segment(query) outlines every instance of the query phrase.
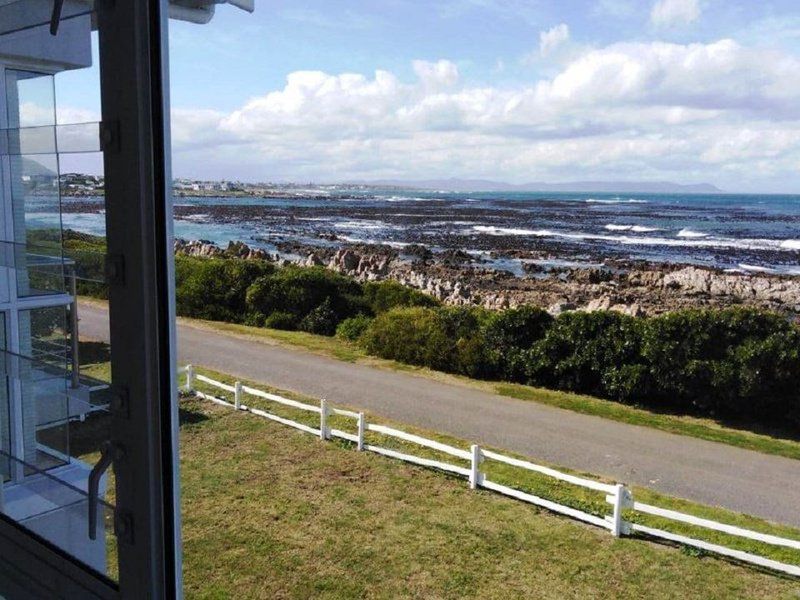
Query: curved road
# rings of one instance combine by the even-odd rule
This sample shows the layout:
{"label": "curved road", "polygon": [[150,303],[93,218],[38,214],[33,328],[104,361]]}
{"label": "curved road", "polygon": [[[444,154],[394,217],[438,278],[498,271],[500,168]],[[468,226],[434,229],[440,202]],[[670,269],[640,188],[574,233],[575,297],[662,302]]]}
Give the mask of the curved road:
{"label": "curved road", "polygon": [[[800,461],[774,456],[580,414],[527,401],[523,401],[405,373],[348,363],[306,352],[277,346],[267,340],[210,331],[178,320],[178,361],[207,367],[231,375],[358,408],[399,421],[497,447],[570,468],[598,474],[706,504],[719,506],[800,527]],[[80,306],[81,336],[91,339],[108,341],[107,312],[100,306],[84,304]]]}

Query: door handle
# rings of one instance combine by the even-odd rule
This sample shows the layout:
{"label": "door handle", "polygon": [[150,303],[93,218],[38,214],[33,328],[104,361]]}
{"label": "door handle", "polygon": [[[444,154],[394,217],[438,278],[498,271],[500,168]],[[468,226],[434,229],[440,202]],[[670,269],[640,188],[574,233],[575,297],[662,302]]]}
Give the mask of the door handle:
{"label": "door handle", "polygon": [[110,441],[105,441],[102,446],[100,459],[94,466],[91,471],[88,480],[88,534],[90,540],[96,540],[97,532],[97,513],[100,481],[103,475],[112,463],[121,456],[121,450]]}

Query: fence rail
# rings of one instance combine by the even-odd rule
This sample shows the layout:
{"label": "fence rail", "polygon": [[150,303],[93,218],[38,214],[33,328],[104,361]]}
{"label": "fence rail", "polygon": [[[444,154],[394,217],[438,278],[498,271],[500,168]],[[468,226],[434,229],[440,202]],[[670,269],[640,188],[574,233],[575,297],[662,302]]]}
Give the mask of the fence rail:
{"label": "fence rail", "polygon": [[[187,375],[184,390],[204,399],[229,408],[250,413],[297,429],[325,439],[340,438],[354,443],[358,451],[368,451],[406,462],[455,474],[467,478],[472,489],[484,488],[608,530],[616,537],[637,533],[696,548],[794,576],[800,577],[800,566],[781,562],[743,551],[625,520],[624,512],[645,514],[770,545],[800,550],[800,541],[759,532],[635,501],[630,489],[623,484],[609,484],[561,472],[555,469],[505,455],[473,445],[466,450],[397,429],[367,422],[364,413],[329,406],[325,399],[321,399],[318,407],[243,385],[239,382],[229,385],[197,373],[191,364],[179,369],[179,373]],[[605,501],[612,506],[611,514],[602,517],[486,479],[480,465],[487,459],[533,472],[570,484],[606,494]],[[365,438],[367,431],[418,445],[468,462],[470,466],[461,466],[438,460],[421,457],[366,442]],[[319,414],[319,427],[317,428],[244,404],[243,399],[246,394],[295,409]],[[328,418],[333,415],[355,419],[357,426],[356,434],[329,427]],[[195,381],[234,394],[233,402],[196,390]]]}

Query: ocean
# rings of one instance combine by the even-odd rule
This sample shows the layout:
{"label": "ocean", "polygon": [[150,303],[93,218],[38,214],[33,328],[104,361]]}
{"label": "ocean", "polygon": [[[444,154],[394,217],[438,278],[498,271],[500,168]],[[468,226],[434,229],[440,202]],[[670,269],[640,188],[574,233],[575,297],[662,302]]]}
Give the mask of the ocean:
{"label": "ocean", "polygon": [[[288,244],[328,246],[346,243],[375,243],[391,245],[401,251],[410,244],[423,244],[434,250],[457,248],[485,257],[486,265],[521,273],[512,250],[538,251],[545,260],[593,264],[609,258],[704,265],[735,271],[800,275],[800,195],[708,195],[504,192],[456,192],[336,186],[312,186],[304,189],[288,188],[280,196],[265,197],[180,197],[175,199],[175,236],[186,239],[201,239],[224,245],[231,241],[242,241],[252,246],[287,253]],[[63,227],[96,234],[103,234],[102,198],[63,198]]]}

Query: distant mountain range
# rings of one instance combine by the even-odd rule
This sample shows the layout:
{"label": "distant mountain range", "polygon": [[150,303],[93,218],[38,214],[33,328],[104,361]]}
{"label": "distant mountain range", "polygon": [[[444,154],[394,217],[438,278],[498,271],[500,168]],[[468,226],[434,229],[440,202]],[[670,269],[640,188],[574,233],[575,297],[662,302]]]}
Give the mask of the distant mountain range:
{"label": "distant mountain range", "polygon": [[694,184],[680,184],[666,181],[646,182],[616,181],[585,181],[561,183],[546,183],[536,182],[521,184],[513,184],[488,180],[450,178],[452,179],[410,180],[378,180],[350,182],[354,184],[363,185],[439,190],[458,192],[499,191],[566,192],[630,193],[680,193],[711,194],[724,193],[722,190],[711,184],[704,183]]}

